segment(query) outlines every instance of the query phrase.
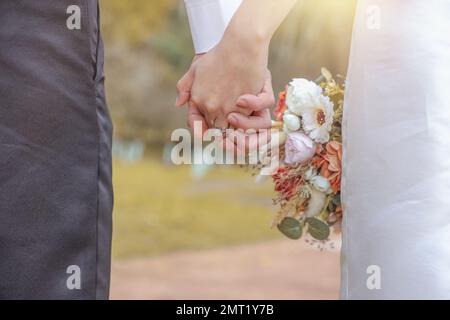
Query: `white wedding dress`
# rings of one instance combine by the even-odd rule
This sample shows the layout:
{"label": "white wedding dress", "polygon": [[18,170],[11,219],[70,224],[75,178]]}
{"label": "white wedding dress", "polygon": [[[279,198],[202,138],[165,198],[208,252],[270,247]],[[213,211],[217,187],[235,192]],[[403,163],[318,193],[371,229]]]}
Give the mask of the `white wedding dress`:
{"label": "white wedding dress", "polygon": [[[344,209],[341,297],[345,299],[426,299],[430,298],[450,299],[450,4],[450,0],[359,0],[356,17],[347,83],[344,122],[344,152],[342,190]],[[218,43],[230,19],[242,0],[186,0],[196,53],[205,52]]]}
{"label": "white wedding dress", "polygon": [[450,299],[450,10],[450,0],[382,0],[374,1],[359,0],[356,16],[347,85],[344,120],[344,154],[342,187],[344,208],[341,297],[345,299]]}

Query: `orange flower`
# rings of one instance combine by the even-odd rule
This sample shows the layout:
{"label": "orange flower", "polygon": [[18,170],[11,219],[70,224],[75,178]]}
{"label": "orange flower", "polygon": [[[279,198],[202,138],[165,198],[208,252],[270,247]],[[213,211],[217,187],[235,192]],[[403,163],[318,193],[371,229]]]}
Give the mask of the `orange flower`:
{"label": "orange flower", "polygon": [[277,106],[274,111],[275,120],[277,121],[281,121],[283,117],[283,113],[285,112],[287,108],[286,101],[286,91],[282,91],[279,95],[279,100]]}
{"label": "orange flower", "polygon": [[316,167],[321,175],[329,180],[332,189],[334,193],[340,192],[340,188],[342,169],[342,144],[336,141],[332,141],[327,144],[324,149],[322,145],[317,146],[316,155],[313,160],[312,164]]}

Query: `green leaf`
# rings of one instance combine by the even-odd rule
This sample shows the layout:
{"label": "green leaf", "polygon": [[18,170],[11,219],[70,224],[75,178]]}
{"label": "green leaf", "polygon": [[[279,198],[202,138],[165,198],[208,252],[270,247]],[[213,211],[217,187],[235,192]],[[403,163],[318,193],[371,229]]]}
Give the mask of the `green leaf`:
{"label": "green leaf", "polygon": [[302,227],[299,221],[298,220],[291,217],[285,217],[278,226],[279,231],[282,233],[287,237],[294,240],[300,239],[302,235]]}
{"label": "green leaf", "polygon": [[323,221],[316,218],[308,218],[307,217],[306,222],[308,225],[308,231],[311,235],[311,236],[317,240],[325,240],[329,237],[330,233],[330,229],[328,225]]}

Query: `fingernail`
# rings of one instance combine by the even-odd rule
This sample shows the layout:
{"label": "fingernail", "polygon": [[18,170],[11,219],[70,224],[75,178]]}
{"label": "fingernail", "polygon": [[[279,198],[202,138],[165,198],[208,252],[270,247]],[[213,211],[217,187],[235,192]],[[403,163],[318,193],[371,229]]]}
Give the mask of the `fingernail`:
{"label": "fingernail", "polygon": [[228,122],[235,124],[239,121],[238,120],[236,116],[232,114],[228,116]]}
{"label": "fingernail", "polygon": [[247,100],[246,100],[242,98],[240,98],[239,100],[238,98],[237,105],[238,105],[242,107],[247,107],[248,105],[248,104]]}

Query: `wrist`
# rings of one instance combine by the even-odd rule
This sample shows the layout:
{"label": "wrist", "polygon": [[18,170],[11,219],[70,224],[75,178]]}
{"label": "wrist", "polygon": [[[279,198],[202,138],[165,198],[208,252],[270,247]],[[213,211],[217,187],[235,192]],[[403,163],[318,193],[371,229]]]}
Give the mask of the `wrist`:
{"label": "wrist", "polygon": [[249,54],[253,54],[257,55],[267,51],[269,47],[271,36],[264,28],[251,28],[239,27],[236,23],[232,22],[227,28],[221,43],[226,46],[232,47],[236,50],[249,52]]}

